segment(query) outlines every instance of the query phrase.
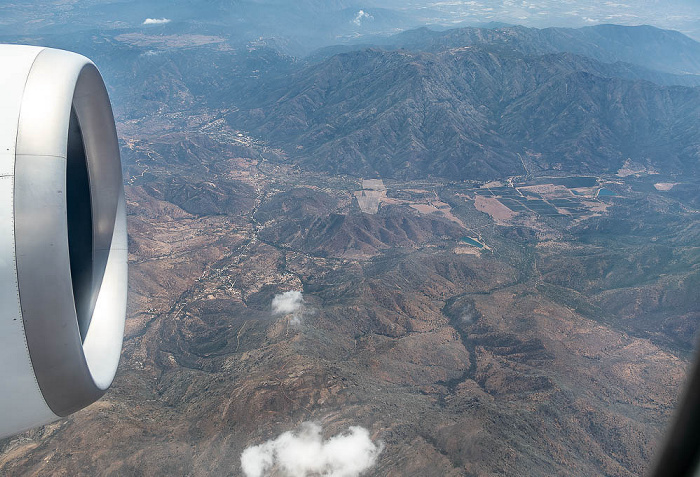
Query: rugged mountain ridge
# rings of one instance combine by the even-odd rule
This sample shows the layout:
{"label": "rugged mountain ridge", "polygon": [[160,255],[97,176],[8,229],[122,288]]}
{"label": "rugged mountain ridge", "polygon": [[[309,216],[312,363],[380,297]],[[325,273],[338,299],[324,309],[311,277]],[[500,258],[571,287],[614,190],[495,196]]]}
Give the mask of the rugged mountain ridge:
{"label": "rugged mountain ridge", "polygon": [[337,173],[355,173],[405,179],[432,175],[445,178],[482,180],[562,168],[577,173],[616,172],[629,157],[670,173],[694,173],[698,166],[698,135],[700,128],[700,88],[657,85],[646,80],[644,72],[565,53],[528,56],[513,52],[505,53],[487,46],[446,47],[435,52],[368,49],[339,54],[257,89],[229,119],[232,124],[240,124],[276,145],[285,144],[288,155],[310,167]]}
{"label": "rugged mountain ridge", "polygon": [[518,26],[491,29],[477,28],[467,28],[438,31],[422,28],[401,33],[386,41],[387,45],[415,50],[439,51],[448,48],[488,45],[506,51],[514,51],[527,55],[537,55],[566,52],[585,56],[606,63],[622,62],[639,65],[654,70],[678,74],[700,75],[700,43],[676,31],[664,30],[647,25],[634,27],[606,24],[580,28],[547,28],[541,29]]}

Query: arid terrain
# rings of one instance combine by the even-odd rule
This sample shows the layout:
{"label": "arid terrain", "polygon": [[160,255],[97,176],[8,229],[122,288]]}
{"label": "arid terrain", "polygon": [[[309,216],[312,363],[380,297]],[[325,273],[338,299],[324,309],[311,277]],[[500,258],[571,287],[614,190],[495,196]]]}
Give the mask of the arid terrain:
{"label": "arid terrain", "polygon": [[[576,196],[566,185],[550,186],[431,182],[414,183],[388,182],[377,213],[362,213],[356,199],[363,182],[349,177],[332,177],[265,162],[252,145],[247,158],[219,143],[215,155],[201,162],[204,172],[189,175],[178,168],[151,164],[147,174],[129,174],[130,302],[123,359],[114,387],[100,402],[68,419],[5,441],[0,466],[4,474],[206,475],[238,473],[242,449],[307,421],[319,421],[330,435],[353,425],[363,425],[387,445],[372,475],[596,474],[633,475],[641,473],[652,456],[683,382],[694,317],[675,316],[677,323],[659,331],[645,329],[644,316],[682,306],[652,292],[671,282],[681,294],[694,266],[679,259],[694,250],[671,231],[654,244],[612,245],[605,239],[605,221],[628,213],[629,204],[640,200],[657,213],[682,205],[658,192],[639,200],[635,180],[582,178],[592,187]],[[183,143],[206,144],[207,136],[183,132],[136,145],[131,153],[139,159]],[[302,290],[306,306],[298,323],[270,311],[273,295],[290,290]],[[642,285],[628,283],[630,270],[651,266]],[[594,197],[599,183],[618,189],[619,196]],[[194,146],[190,153],[207,156],[207,146]],[[610,262],[610,256],[626,255],[622,265]],[[674,266],[662,259],[667,253],[679,258]],[[541,177],[528,182],[548,184],[553,180]]]}
{"label": "arid terrain", "polygon": [[[459,156],[428,154],[421,148],[447,127],[443,122],[423,133],[414,117],[406,118],[411,144],[389,130],[375,145],[398,150],[391,163],[363,159],[372,146],[354,122],[343,140],[338,129],[306,116],[301,107],[322,99],[311,90],[256,109],[236,98],[233,84],[248,92],[271,69],[294,68],[294,62],[263,46],[228,51],[217,37],[196,36],[184,47],[168,36],[121,36],[104,41],[116,57],[104,71],[113,95],[124,164],[129,228],[130,295],[123,356],[114,386],[98,403],[56,423],[0,441],[0,475],[241,475],[241,452],[310,421],[320,423],[327,437],[359,425],[369,430],[371,439],[384,445],[371,476],[590,475],[640,476],[652,460],[680,394],[700,321],[699,187],[693,149],[665,145],[653,160],[620,159],[628,144],[615,149],[609,164],[593,172],[604,153],[590,145],[594,130],[547,152],[590,161],[572,171],[540,156],[509,152],[501,163],[497,155],[506,145],[488,125],[470,137],[467,120],[453,136],[466,155],[480,138],[491,142],[458,170]],[[692,137],[697,88],[674,86],[671,91],[643,80],[615,83],[585,74],[557,77],[555,83],[649,92],[653,97],[684,96],[686,129],[664,116],[681,137]],[[334,61],[405,55],[417,70],[431,61],[427,54],[386,52],[370,49]],[[303,293],[303,307],[293,313],[273,312],[272,299],[289,290]],[[398,128],[396,116],[416,109],[411,101],[387,104],[378,99],[387,112],[375,124]],[[336,93],[333,109],[348,112],[347,99],[358,93]],[[536,60],[547,67],[569,68],[549,52]],[[670,171],[657,170],[664,152],[676,154]],[[487,118],[484,108],[460,109],[461,117]],[[514,136],[536,126],[504,123]],[[290,143],[264,135],[286,127]],[[400,155],[405,150],[426,161],[418,167]],[[528,109],[535,93],[512,104]],[[497,54],[476,52],[470,61],[483,55],[495,65]],[[506,57],[529,72],[522,58]],[[437,99],[432,106],[450,109]]]}

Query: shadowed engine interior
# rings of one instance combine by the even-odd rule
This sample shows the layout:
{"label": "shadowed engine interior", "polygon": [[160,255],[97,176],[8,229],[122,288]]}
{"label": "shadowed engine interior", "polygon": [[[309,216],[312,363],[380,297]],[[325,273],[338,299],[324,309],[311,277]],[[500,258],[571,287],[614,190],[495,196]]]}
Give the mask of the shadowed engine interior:
{"label": "shadowed engine interior", "polygon": [[80,125],[74,109],[72,109],[70,118],[67,148],[67,166],[66,183],[67,221],[71,276],[75,306],[81,337],[84,341],[88,329],[92,312],[91,307],[91,297],[93,266],[93,253],[92,216],[90,186],[85,149]]}

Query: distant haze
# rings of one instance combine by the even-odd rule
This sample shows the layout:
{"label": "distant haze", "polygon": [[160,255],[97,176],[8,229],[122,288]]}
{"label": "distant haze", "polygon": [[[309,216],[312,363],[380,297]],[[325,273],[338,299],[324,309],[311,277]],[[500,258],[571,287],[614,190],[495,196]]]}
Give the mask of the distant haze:
{"label": "distant haze", "polygon": [[535,27],[564,26],[576,27],[610,23],[626,25],[637,25],[648,24],[662,28],[677,30],[700,39],[700,7],[696,1],[686,0],[675,0],[665,1],[655,0],[627,1],[623,0],[609,1],[585,0],[537,0],[533,1],[517,0],[477,0],[461,1],[448,1],[424,2],[424,9],[431,12],[433,18],[425,17],[426,22],[444,23],[450,17],[453,23],[475,23],[502,22]]}
{"label": "distant haze", "polygon": [[700,40],[700,9],[696,0],[644,0],[640,1],[622,0],[605,1],[583,0],[460,0],[403,2],[398,0],[340,0],[325,2],[310,0],[289,1],[285,0],[183,0],[176,2],[161,0],[142,2],[118,0],[90,0],[58,3],[45,0],[0,5],[0,35],[47,33],[67,33],[98,28],[103,30],[160,26],[172,28],[174,34],[190,28],[223,30],[241,40],[275,37],[292,40],[299,50],[307,52],[316,47],[352,41],[378,35],[387,35],[422,26],[446,27],[487,25],[505,23],[541,28],[553,26],[578,27],[598,24],[649,25],[679,31]]}

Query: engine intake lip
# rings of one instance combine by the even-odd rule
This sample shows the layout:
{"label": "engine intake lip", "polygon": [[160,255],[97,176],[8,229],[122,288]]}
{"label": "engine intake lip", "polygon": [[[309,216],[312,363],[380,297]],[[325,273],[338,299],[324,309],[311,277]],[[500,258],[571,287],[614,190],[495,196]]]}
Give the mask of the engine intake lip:
{"label": "engine intake lip", "polygon": [[[38,54],[28,75],[19,117],[15,159],[14,209],[17,276],[22,317],[30,357],[36,378],[47,405],[57,416],[65,416],[96,401],[111,384],[117,367],[122,343],[126,305],[127,269],[126,218],[118,142],[109,98],[100,74],[94,64],[81,55],[47,48]],[[85,176],[74,185],[67,176],[67,166],[75,163]]]}

